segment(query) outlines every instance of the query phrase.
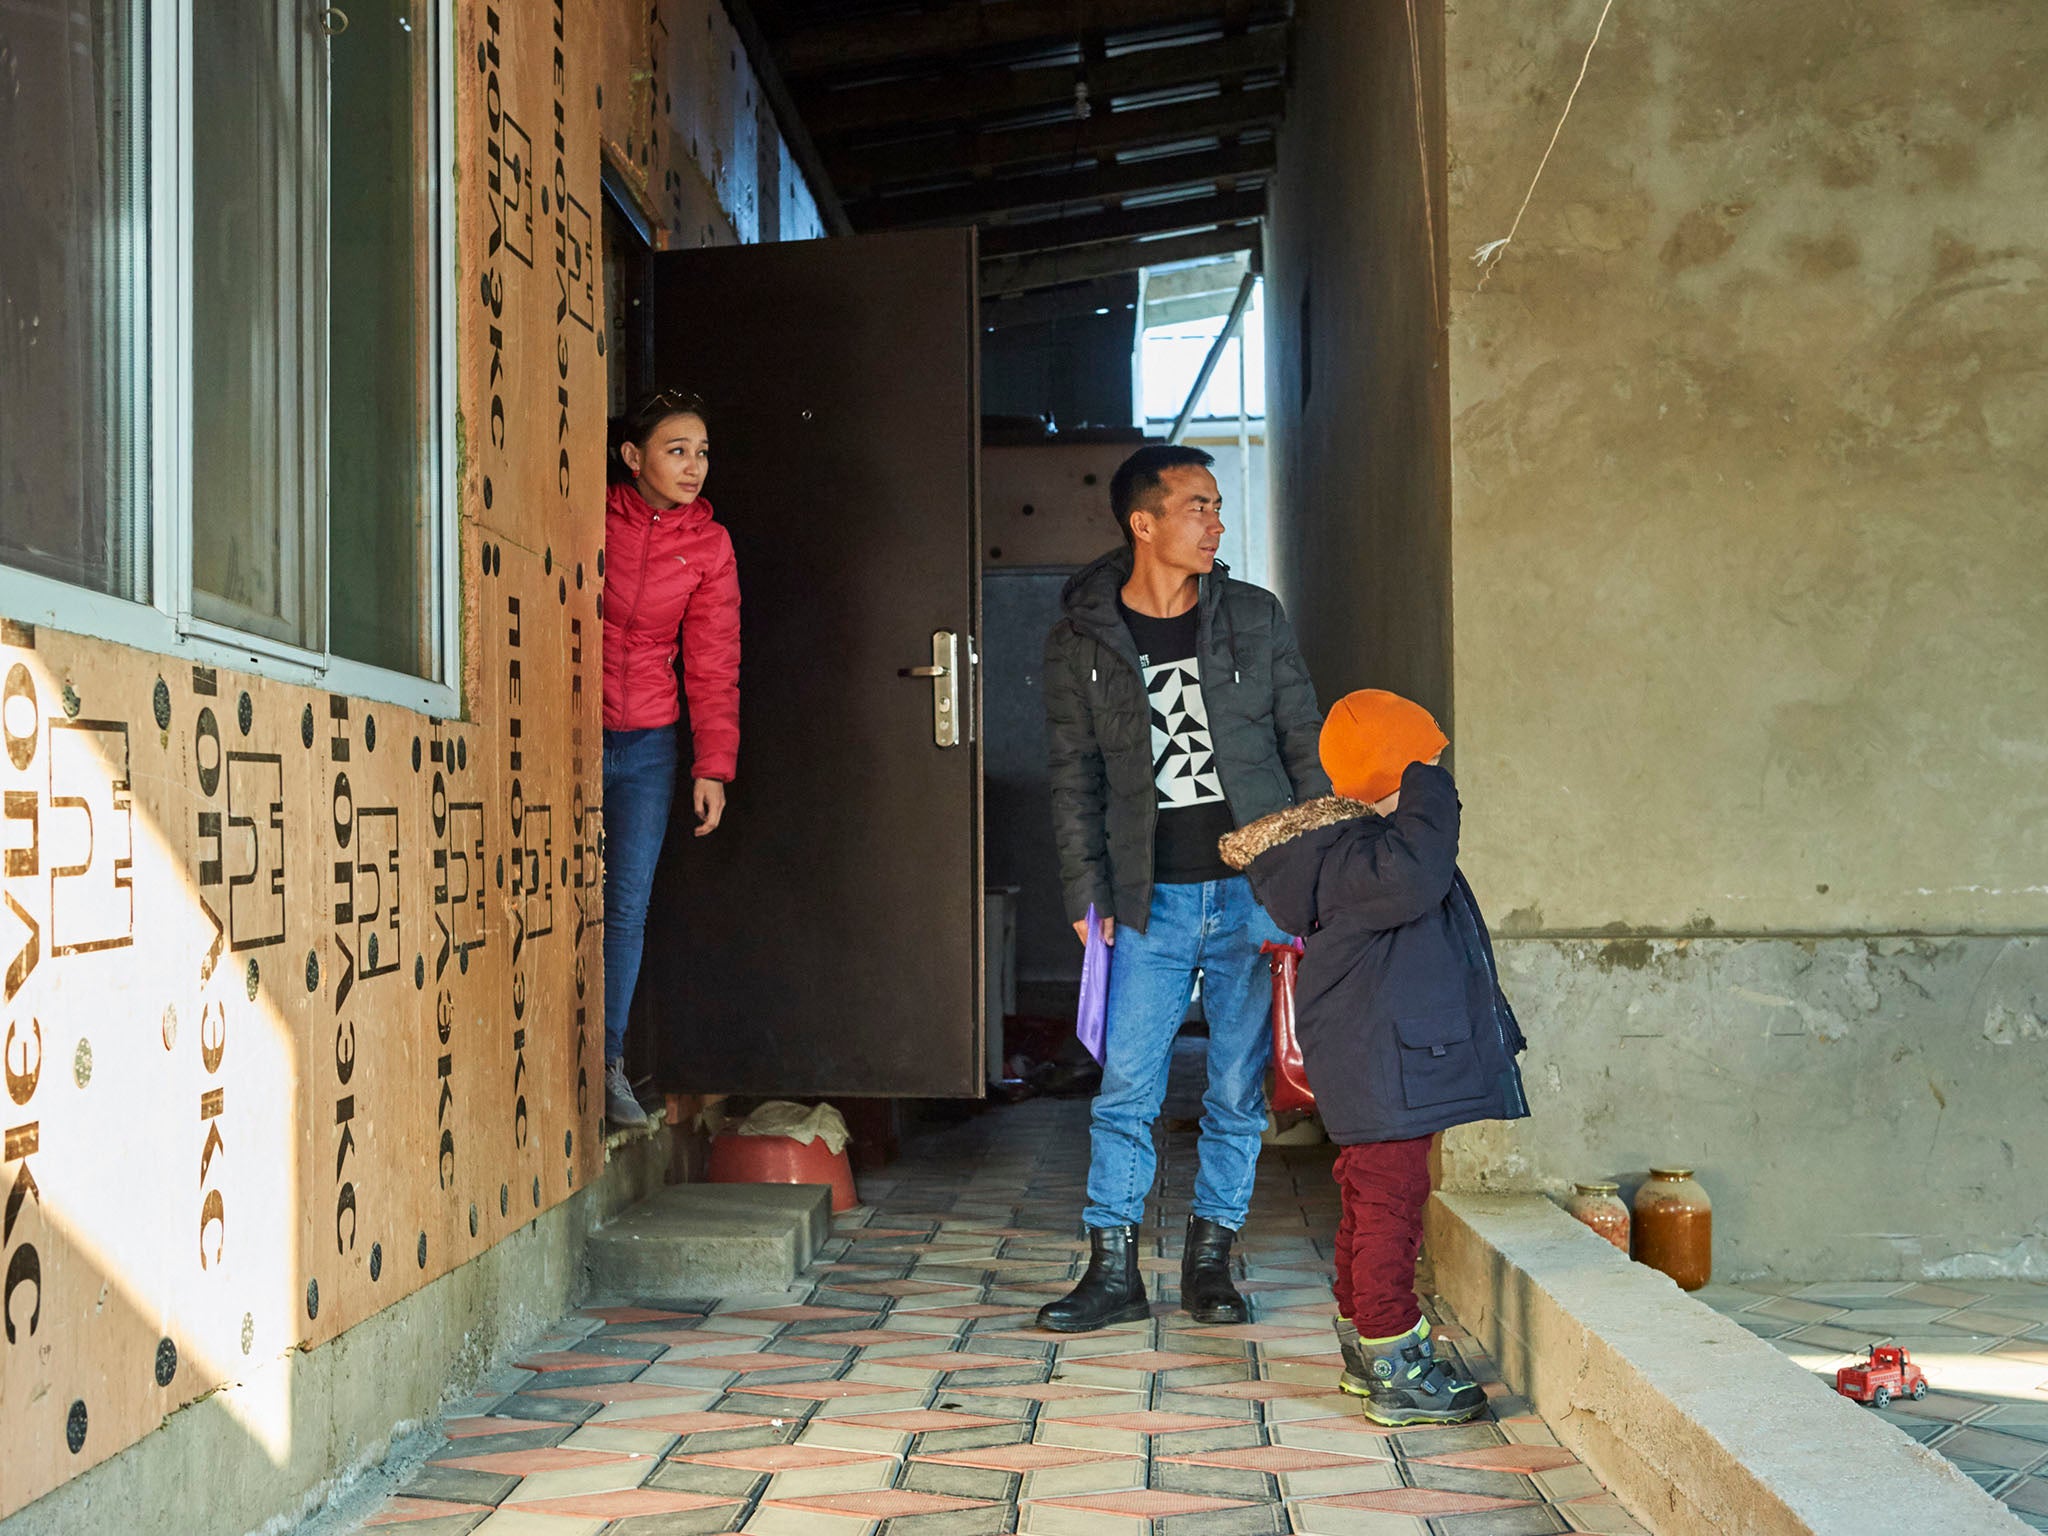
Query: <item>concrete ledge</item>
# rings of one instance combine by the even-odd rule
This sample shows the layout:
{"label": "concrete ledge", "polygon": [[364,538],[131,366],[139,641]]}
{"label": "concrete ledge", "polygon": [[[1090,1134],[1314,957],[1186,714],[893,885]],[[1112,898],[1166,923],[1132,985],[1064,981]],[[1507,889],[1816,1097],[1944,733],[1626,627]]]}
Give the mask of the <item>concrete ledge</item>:
{"label": "concrete ledge", "polygon": [[2029,1529],[1959,1471],[1872,1412],[1842,1398],[1771,1346],[1684,1294],[1666,1278],[1628,1260],[1543,1197],[1439,1193],[1427,1209],[1427,1240],[1440,1292],[1461,1323],[1493,1354],[1508,1385],[1529,1398],[1559,1436],[1659,1536],[1864,1536],[1877,1529],[1959,1536],[2014,1536]]}
{"label": "concrete ledge", "polygon": [[590,1235],[585,1255],[591,1296],[610,1299],[713,1298],[780,1291],[791,1286],[829,1234],[831,1191],[827,1185],[735,1184],[685,1184],[662,1188]]}

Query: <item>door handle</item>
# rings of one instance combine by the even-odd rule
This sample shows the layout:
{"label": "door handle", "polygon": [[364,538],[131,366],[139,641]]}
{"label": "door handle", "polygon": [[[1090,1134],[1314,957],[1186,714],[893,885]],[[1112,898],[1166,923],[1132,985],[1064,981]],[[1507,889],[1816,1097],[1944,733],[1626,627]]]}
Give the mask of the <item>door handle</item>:
{"label": "door handle", "polygon": [[931,635],[931,665],[899,669],[898,677],[930,680],[933,684],[933,739],[938,748],[951,748],[961,745],[961,697],[959,685],[958,638],[953,631],[939,630]]}

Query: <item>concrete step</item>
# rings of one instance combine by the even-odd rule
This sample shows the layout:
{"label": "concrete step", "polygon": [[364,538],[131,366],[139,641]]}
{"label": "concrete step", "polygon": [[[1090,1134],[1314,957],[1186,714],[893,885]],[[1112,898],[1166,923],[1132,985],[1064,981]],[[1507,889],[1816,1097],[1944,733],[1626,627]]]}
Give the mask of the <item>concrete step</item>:
{"label": "concrete step", "polygon": [[831,1231],[830,1188],[824,1185],[736,1184],[693,1183],[668,1186],[627,1209],[589,1236],[585,1264],[593,1298],[712,1298],[777,1291],[790,1287]]}

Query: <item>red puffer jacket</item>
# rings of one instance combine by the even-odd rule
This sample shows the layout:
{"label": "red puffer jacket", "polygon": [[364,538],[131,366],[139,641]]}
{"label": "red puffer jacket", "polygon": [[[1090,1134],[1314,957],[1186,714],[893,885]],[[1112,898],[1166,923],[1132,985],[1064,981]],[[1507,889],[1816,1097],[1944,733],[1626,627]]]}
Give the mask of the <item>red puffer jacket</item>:
{"label": "red puffer jacket", "polygon": [[675,666],[679,643],[694,740],[693,777],[731,782],[735,775],[740,733],[738,679],[741,652],[738,578],[731,540],[705,499],[661,512],[654,511],[631,484],[612,485],[607,492],[603,628],[603,723],[606,730],[644,729],[675,723],[681,714]]}

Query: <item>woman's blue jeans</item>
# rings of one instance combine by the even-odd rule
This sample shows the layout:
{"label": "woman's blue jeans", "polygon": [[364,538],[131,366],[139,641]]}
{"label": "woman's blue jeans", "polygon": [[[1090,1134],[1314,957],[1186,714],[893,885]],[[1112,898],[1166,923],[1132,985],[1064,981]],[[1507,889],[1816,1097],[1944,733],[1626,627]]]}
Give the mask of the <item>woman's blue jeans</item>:
{"label": "woman's blue jeans", "polygon": [[1248,1212],[1266,1115],[1264,1076],[1270,1056],[1270,969],[1260,945],[1284,939],[1242,877],[1208,883],[1155,886],[1146,933],[1119,926],[1112,951],[1103,1080],[1093,1105],[1086,1225],[1095,1228],[1139,1223],[1157,1169],[1152,1127],[1165,1096],[1174,1043],[1200,972],[1208,1030],[1207,1077],[1192,1214],[1241,1230]]}
{"label": "woman's blue jeans", "polygon": [[605,731],[602,761],[605,847],[605,1058],[608,1063],[622,1058],[629,1013],[640,967],[650,895],[670,815],[678,766],[677,727],[671,725],[637,730]]}

